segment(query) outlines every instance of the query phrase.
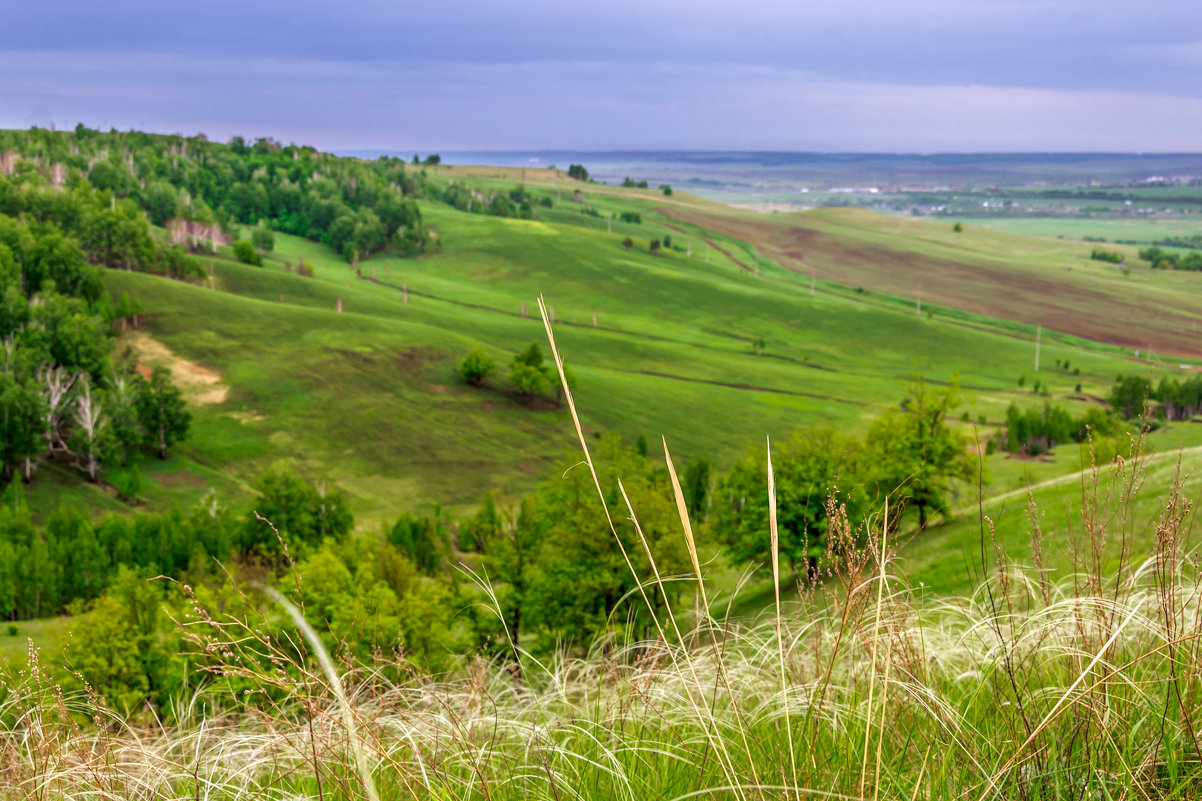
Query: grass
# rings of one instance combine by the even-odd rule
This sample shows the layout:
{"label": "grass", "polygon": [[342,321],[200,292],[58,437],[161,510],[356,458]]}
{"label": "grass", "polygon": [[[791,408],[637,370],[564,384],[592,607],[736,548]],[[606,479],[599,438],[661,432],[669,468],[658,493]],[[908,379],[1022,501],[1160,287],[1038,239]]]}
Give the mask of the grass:
{"label": "grass", "polygon": [[1026,236],[1072,240],[1081,240],[1087,237],[1101,237],[1110,241],[1105,244],[1090,243],[1090,246],[1105,247],[1117,240],[1133,241],[1146,245],[1167,237],[1202,235],[1202,219],[1195,215],[1173,215],[1169,216],[1146,216],[1134,219],[1050,219],[1044,218],[986,219],[972,220],[973,224],[1004,232]]}
{"label": "grass", "polygon": [[[112,714],[97,697],[66,697],[33,665],[9,678],[0,709],[0,779],[21,799],[143,795],[235,799],[260,797],[525,799],[846,798],[1079,798],[1083,787],[1097,798],[1191,798],[1201,778],[1198,730],[1202,680],[1195,669],[1202,632],[1202,575],[1195,570],[1189,493],[1176,477],[1162,496],[1141,495],[1158,464],[1137,456],[1092,468],[1086,482],[1103,490],[1081,499],[1079,520],[1058,532],[1081,543],[1063,579],[1049,573],[1050,543],[1032,537],[1029,569],[983,528],[972,592],[934,597],[908,580],[890,543],[888,506],[860,532],[836,516],[826,577],[759,619],[731,619],[718,604],[705,603],[694,627],[681,626],[682,611],[650,605],[655,637],[638,643],[600,643],[591,651],[540,662],[515,651],[526,667],[519,682],[503,660],[468,660],[461,671],[443,676],[397,675],[388,656],[369,666],[336,665],[295,609],[287,610],[311,644],[307,656],[265,635],[278,611],[269,605],[247,620],[205,611],[189,629],[192,644],[246,691],[231,695],[220,680],[180,707],[173,727],[133,725]],[[1156,508],[1153,538],[1140,541],[1132,525],[1146,502]],[[589,443],[569,393],[569,412],[590,471]],[[1100,557],[1110,547],[1126,556],[1113,568]],[[705,575],[695,558],[698,596],[705,598]],[[688,518],[682,515],[683,535],[695,554]],[[660,584],[655,572],[638,580]]]}
{"label": "grass", "polygon": [[[542,179],[531,169],[527,189],[551,198],[560,182],[560,204],[532,222],[464,214],[437,203],[422,203],[423,214],[438,234],[439,250],[419,259],[372,258],[356,271],[318,244],[279,234],[275,252],[262,269],[213,258],[216,289],[136,273],[108,272],[109,291],[137,296],[148,313],[139,334],[168,349],[170,360],[216,376],[225,400],[194,406],[196,434],[165,463],[150,466],[145,509],[185,504],[211,486],[226,503],[244,505],[254,477],[273,462],[287,462],[346,491],[363,528],[389,522],[403,511],[430,510],[436,504],[464,513],[488,490],[513,499],[543,477],[566,448],[564,409],[523,407],[507,390],[503,375],[511,355],[542,336],[537,320],[519,315],[544,290],[559,322],[561,347],[584,392],[597,399],[583,421],[587,431],[613,430],[627,439],[664,434],[682,461],[706,455],[721,469],[765,434],[785,439],[795,428],[822,423],[856,431],[902,396],[901,383],[916,370],[939,382],[959,371],[972,397],[971,414],[998,423],[1009,403],[1043,403],[1018,386],[1019,377],[1034,380],[1032,327],[941,306],[933,318],[915,316],[910,301],[879,293],[858,294],[837,281],[820,281],[812,297],[808,277],[797,277],[763,247],[761,277],[750,275],[752,246],[727,234],[708,232],[709,247],[693,224],[662,219],[655,208],[722,214],[739,223],[745,215],[681,193],[666,199],[655,190],[623,190]],[[1153,369],[1118,349],[1055,332],[1050,324],[1044,334],[1041,374],[1054,399],[1078,410],[1090,402],[1079,395],[1103,396],[1116,373]],[[467,387],[457,376],[458,358],[476,345],[486,348],[502,366],[484,390]],[[431,173],[507,191],[521,172],[439,167]],[[849,220],[833,219],[858,237],[887,238],[899,252],[914,245],[887,230],[894,222],[870,215]],[[606,215],[628,209],[644,213],[643,225],[614,223],[579,213],[586,203]],[[50,509],[66,494],[50,482],[30,489],[34,509]],[[313,280],[285,272],[282,262],[302,256],[317,267]],[[652,257],[645,243],[670,234],[680,248]],[[99,510],[113,507],[113,499],[86,488],[75,491]],[[1046,243],[1012,238],[1015,260]],[[1047,369],[1061,359],[1078,372]],[[620,244],[627,235],[637,241],[629,251]],[[578,204],[570,196],[577,186],[585,193]]]}

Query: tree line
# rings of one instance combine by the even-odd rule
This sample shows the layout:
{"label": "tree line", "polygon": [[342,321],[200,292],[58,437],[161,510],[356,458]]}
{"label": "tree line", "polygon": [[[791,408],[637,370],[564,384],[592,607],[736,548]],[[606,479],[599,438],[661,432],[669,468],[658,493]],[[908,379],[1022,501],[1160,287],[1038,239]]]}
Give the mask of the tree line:
{"label": "tree line", "polygon": [[70,134],[39,129],[0,132],[0,150],[24,156],[20,169],[39,169],[78,178],[119,200],[128,199],[142,209],[155,225],[165,226],[179,221],[200,227],[198,246],[208,246],[216,235],[232,242],[238,224],[253,226],[264,220],[273,229],[323,242],[350,261],[384,250],[405,254],[422,251],[430,239],[414,197],[422,196],[426,188],[424,171],[407,169],[403,160],[386,156],[370,161],[336,157],[309,147],[282,144],[263,137],[250,144],[234,136],[228,145],[210,142],[202,135],[190,137],[93,130],[80,125]]}
{"label": "tree line", "polygon": [[1131,375],[1120,375],[1116,379],[1107,399],[1117,413],[1127,420],[1148,416],[1153,421],[1160,419],[1172,421],[1186,420],[1202,412],[1202,376],[1192,375],[1179,380],[1166,375],[1158,383],[1152,383],[1147,376]]}
{"label": "tree line", "polygon": [[125,466],[144,448],[166,457],[167,448],[186,435],[190,418],[168,372],[161,367],[145,376],[111,358],[110,335],[139,319],[140,307],[125,294],[115,305],[103,285],[101,266],[160,270],[182,276],[193,271],[188,255],[159,246],[149,235],[145,216],[136,208],[86,184],[56,187],[35,170],[0,179],[0,468],[6,481],[17,475],[30,482],[41,459],[69,462],[95,481],[105,465]]}

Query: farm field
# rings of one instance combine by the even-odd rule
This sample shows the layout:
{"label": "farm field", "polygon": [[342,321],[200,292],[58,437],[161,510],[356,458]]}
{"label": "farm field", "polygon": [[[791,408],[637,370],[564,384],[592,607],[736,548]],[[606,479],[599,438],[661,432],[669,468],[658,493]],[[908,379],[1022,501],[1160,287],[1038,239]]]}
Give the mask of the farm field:
{"label": "farm field", "polygon": [[1082,240],[1088,237],[1107,239],[1109,243],[1133,241],[1147,246],[1166,237],[1191,236],[1202,234],[1202,217],[1195,215],[1167,216],[1150,216],[1133,219],[1051,219],[1047,218],[1013,219],[974,219],[966,218],[966,222],[999,231],[1026,236],[1071,240]]}
{"label": "farm field", "polygon": [[[968,224],[960,235],[953,232],[951,223],[901,220],[853,209],[825,209],[786,215],[716,214],[666,205],[662,210],[666,218],[756,243],[762,254],[796,274],[917,301],[920,291],[926,303],[1045,328],[1146,353],[1149,349],[1168,358],[1198,359],[1202,352],[1193,333],[1202,309],[1202,297],[1194,274],[1165,275],[1137,267],[1136,247],[1111,246],[1127,255],[1130,274],[1089,259],[1086,244],[1017,237]],[[1151,317],[1145,311],[1151,306],[1159,311]]]}

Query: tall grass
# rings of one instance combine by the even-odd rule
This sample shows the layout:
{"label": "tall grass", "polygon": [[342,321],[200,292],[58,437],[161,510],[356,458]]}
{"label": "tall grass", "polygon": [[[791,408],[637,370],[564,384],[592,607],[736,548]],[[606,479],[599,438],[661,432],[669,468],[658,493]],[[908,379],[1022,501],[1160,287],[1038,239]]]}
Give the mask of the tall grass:
{"label": "tall grass", "polygon": [[[571,799],[968,798],[1193,798],[1202,793],[1198,727],[1202,724],[1202,576],[1191,539],[1192,503],[1183,496],[1181,476],[1163,502],[1152,552],[1135,554],[1128,543],[1139,524],[1131,512],[1143,475],[1137,442],[1129,459],[1098,466],[1082,489],[1080,507],[1055,534],[1041,530],[1033,507],[1030,567],[1000,549],[982,512],[978,590],[966,597],[930,598],[908,583],[893,543],[898,510],[883,507],[872,525],[858,531],[832,500],[825,573],[792,589],[780,573],[774,511],[769,532],[777,600],[761,619],[731,620],[712,604],[667,444],[664,452],[697,582],[697,609],[663,609],[647,597],[664,582],[646,539],[639,538],[651,565],[631,603],[645,603],[654,623],[653,639],[628,644],[600,643],[588,652],[542,660],[523,653],[520,679],[502,659],[471,658],[451,676],[415,675],[383,655],[373,665],[335,665],[305,622],[297,621],[304,640],[278,642],[263,634],[262,620],[229,618],[198,606],[186,629],[198,649],[239,694],[210,691],[176,711],[173,727],[132,726],[110,712],[93,691],[69,696],[47,679],[34,652],[24,673],[6,678],[0,707],[0,784],[5,798],[363,799]],[[1047,547],[1072,548],[1077,570],[1058,578],[1040,567]],[[577,422],[586,465],[593,462]],[[563,365],[548,324],[554,360]]]}

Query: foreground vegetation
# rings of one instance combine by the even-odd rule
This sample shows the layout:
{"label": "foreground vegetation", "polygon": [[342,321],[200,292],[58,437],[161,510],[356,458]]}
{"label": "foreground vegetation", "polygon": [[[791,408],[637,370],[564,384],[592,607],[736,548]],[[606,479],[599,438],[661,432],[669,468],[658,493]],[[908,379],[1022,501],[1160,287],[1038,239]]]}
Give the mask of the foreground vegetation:
{"label": "foreground vegetation", "polygon": [[[181,586],[191,612],[178,621],[180,637],[212,680],[198,693],[177,699],[172,727],[129,725],[86,683],[73,693],[49,681],[35,655],[26,671],[8,679],[0,711],[0,776],[23,797],[125,796],[387,798],[768,798],[820,794],[859,798],[1077,798],[1083,788],[1103,797],[1193,797],[1199,779],[1198,710],[1202,689],[1197,670],[1199,576],[1193,567],[1192,508],[1178,479],[1147,526],[1136,519],[1133,503],[1145,476],[1137,439],[1127,457],[1092,469],[1090,487],[1067,529],[1043,533],[1033,500],[1029,550],[1009,554],[980,517],[977,589],[969,596],[924,599],[899,571],[893,510],[884,502],[862,528],[853,528],[834,500],[825,571],[793,592],[780,580],[775,481],[767,481],[769,568],[777,589],[772,611],[757,620],[734,619],[706,582],[680,487],[673,482],[688,560],[681,576],[665,574],[657,559],[668,546],[638,535],[624,557],[637,584],[611,616],[617,621],[647,616],[588,649],[539,659],[506,636],[507,652],[435,676],[407,668],[401,651],[335,661],[305,616],[316,604],[298,583],[294,600],[246,585],[260,599],[249,606],[203,599]],[[1051,535],[1075,542],[1072,570],[1062,574],[1045,567]],[[596,515],[616,525],[582,431],[585,466],[595,481]],[[697,605],[660,604],[669,583],[684,582]],[[485,577],[476,577],[499,620],[505,616]],[[629,501],[626,511],[638,531],[642,505]]]}

